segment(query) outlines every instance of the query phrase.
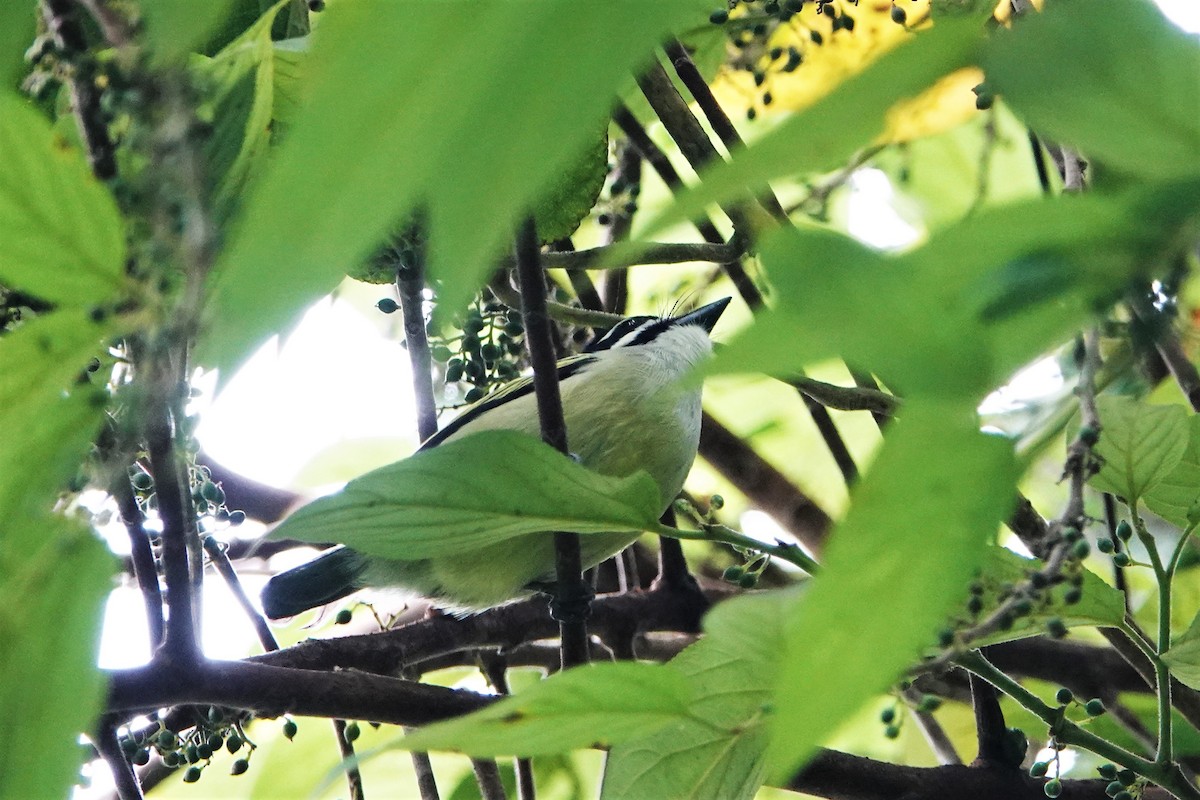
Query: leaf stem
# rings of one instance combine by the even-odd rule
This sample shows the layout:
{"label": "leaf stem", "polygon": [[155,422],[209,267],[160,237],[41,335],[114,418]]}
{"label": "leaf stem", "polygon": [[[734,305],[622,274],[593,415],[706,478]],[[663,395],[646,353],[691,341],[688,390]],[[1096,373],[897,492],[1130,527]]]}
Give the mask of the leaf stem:
{"label": "leaf stem", "polygon": [[1168,762],[1152,761],[1140,757],[1066,719],[1060,708],[1050,706],[1015,680],[994,666],[978,651],[971,651],[957,656],[956,663],[992,684],[1049,725],[1051,733],[1057,742],[1078,746],[1145,777],[1180,798],[1200,800],[1200,791],[1190,784],[1178,767]]}
{"label": "leaf stem", "polygon": [[798,545],[777,540],[775,544],[769,544],[752,538],[721,524],[711,524],[698,531],[688,531],[661,524],[655,531],[659,535],[682,540],[693,540],[725,543],[739,548],[757,551],[788,562],[800,568],[811,575],[817,575],[821,566],[813,559],[802,551]]}

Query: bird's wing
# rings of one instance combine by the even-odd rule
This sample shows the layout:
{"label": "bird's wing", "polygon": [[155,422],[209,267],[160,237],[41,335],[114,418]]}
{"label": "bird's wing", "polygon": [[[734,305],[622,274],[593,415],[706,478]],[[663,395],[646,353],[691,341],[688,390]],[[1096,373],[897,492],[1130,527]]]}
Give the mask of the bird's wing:
{"label": "bird's wing", "polygon": [[[535,391],[532,376],[524,376],[508,382],[492,393],[466,408],[446,425],[422,443],[421,450],[437,446],[472,421],[489,411]],[[597,361],[597,356],[588,354],[579,354],[562,359],[557,362],[557,375],[560,383],[580,373],[588,365]]]}

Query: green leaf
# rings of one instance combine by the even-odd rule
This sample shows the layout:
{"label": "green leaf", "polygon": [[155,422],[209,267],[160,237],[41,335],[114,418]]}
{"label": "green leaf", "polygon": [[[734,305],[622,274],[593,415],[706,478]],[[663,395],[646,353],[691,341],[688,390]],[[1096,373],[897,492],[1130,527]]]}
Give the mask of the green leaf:
{"label": "green leaf", "polygon": [[1094,451],[1104,461],[1101,470],[1088,481],[1098,489],[1122,497],[1132,506],[1172,472],[1180,463],[1188,444],[1189,436],[1187,414],[1180,405],[1152,405],[1126,397],[1106,395],[1096,399],[1102,432]]}
{"label": "green leaf", "polygon": [[664,666],[644,663],[618,662],[589,665],[553,675],[538,684],[470,715],[424,728],[403,738],[394,746],[414,751],[449,750],[479,757],[508,755],[535,756],[591,747],[606,747],[659,728],[686,716],[692,687],[679,673]]}
{"label": "green leaf", "polygon": [[270,141],[270,127],[274,103],[273,93],[276,56],[271,37],[272,26],[279,9],[289,0],[281,0],[263,14],[254,24],[207,62],[202,62],[204,70],[213,87],[212,134],[205,143],[209,178],[213,183],[214,205],[222,217],[228,216],[257,171],[265,162],[264,156]]}
{"label": "green leaf", "polygon": [[339,541],[366,555],[395,560],[413,560],[460,553],[529,533],[561,530],[588,533],[657,530],[662,501],[656,483],[642,471],[625,478],[607,477],[589,470],[532,437],[511,431],[487,431],[468,435],[371,472],[348,483],[340,493],[314,501],[294,513],[272,531],[269,537],[314,542]]}
{"label": "green leaf", "polygon": [[1175,639],[1170,648],[1162,657],[1170,668],[1172,674],[1186,685],[1194,689],[1200,689],[1200,614],[1198,614],[1189,627],[1183,634]]}
{"label": "green leaf", "polygon": [[576,158],[569,168],[555,178],[548,192],[534,204],[533,211],[540,241],[550,243],[570,236],[588,215],[602,190],[608,173],[609,142],[606,128]]}
{"label": "green leaf", "polygon": [[67,797],[85,757],[77,736],[91,729],[102,706],[104,679],[96,665],[104,598],[110,589],[115,563],[107,548],[85,528],[48,515],[6,516],[0,525],[5,546],[0,559],[0,638],[6,643],[0,650],[0,715],[9,722],[9,733],[0,738],[0,798]]}
{"label": "green leaf", "polygon": [[762,242],[761,257],[777,290],[774,307],[720,353],[710,368],[713,372],[761,371],[786,377],[819,360],[837,356],[874,371],[910,395],[981,396],[1025,363],[1071,335],[1093,315],[1093,307],[1110,304],[1118,292],[1170,248],[1197,209],[1197,186],[1184,182],[1112,195],[1099,193],[1027,201],[975,215],[936,234],[926,245],[901,256],[885,256],[830,230],[782,229]]}
{"label": "green leaf", "polygon": [[140,6],[143,16],[147,41],[155,57],[162,62],[177,60],[200,46],[226,22],[232,12],[233,0],[210,0],[199,4],[191,0],[143,0]]}
{"label": "green leaf", "polygon": [[1170,23],[1152,2],[1128,2],[1103,5],[1080,2],[1049,4],[1044,12],[1021,20],[1010,32],[999,32],[985,50],[984,62],[989,85],[1032,126],[1046,136],[1081,148],[1085,154],[1121,170],[1159,179],[1200,173],[1200,103],[1197,99],[1197,86],[1200,81],[1200,42]]}
{"label": "green leaf", "polygon": [[298,116],[307,96],[306,68],[310,44],[310,38],[306,36],[282,41],[274,43],[273,92],[273,102],[272,117],[277,122],[290,123]]}
{"label": "green leaf", "polygon": [[695,696],[688,709],[689,716],[655,732],[646,732],[611,749],[606,762],[602,798],[622,798],[635,796],[734,800],[753,797],[763,782],[767,744],[765,714],[777,673],[782,643],[783,624],[797,604],[801,592],[793,590],[743,596],[720,603],[704,619],[705,636],[673,659],[668,666],[688,677],[695,685]]}
{"label": "green leaf", "polygon": [[[0,495],[0,520],[18,513],[46,509],[65,482],[75,474],[97,431],[104,412],[106,394],[101,388],[76,382],[92,357],[101,353],[104,341],[115,333],[111,327],[95,323],[85,311],[63,311],[25,321],[16,329],[0,337],[0,428],[6,432],[0,439]],[[0,554],[4,554],[4,537],[0,535]]]}
{"label": "green leaf", "polygon": [[319,296],[332,290],[346,270],[366,258],[419,203],[430,208],[429,278],[440,285],[441,308],[459,308],[494,269],[496,255],[508,245],[516,222],[594,137],[620,85],[671,28],[706,13],[700,0],[579,4],[458,0],[436,3],[331,4],[315,34],[309,74],[313,76],[310,99],[294,119],[279,152],[247,202],[243,218],[214,274],[211,331],[220,331],[202,342],[201,359],[227,370]]}
{"label": "green leaf", "polygon": [[80,153],[67,147],[53,132],[50,124],[26,101],[0,93],[0,284],[20,289],[65,306],[88,307],[110,300],[124,287],[124,230],[115,204],[107,190],[96,181]]}
{"label": "green leaf", "polygon": [[9,89],[14,88],[18,78],[28,67],[24,60],[24,53],[32,43],[35,35],[35,15],[37,7],[34,3],[16,2],[0,3],[0,93],[6,93]]}
{"label": "green leaf", "polygon": [[1142,499],[1147,508],[1164,519],[1182,529],[1189,525],[1188,511],[1200,496],[1200,416],[1187,415],[1187,444],[1178,464],[1143,494]]}
{"label": "green leaf", "polygon": [[729,162],[714,165],[701,173],[702,184],[682,197],[667,213],[647,226],[649,235],[674,222],[695,217],[709,205],[758,189],[777,177],[829,170],[844,163],[858,150],[876,140],[884,130],[888,111],[899,101],[916,96],[943,76],[972,63],[981,42],[982,14],[962,18],[940,17],[936,25],[876,60],[873,64],[805,111],[788,119],[749,147],[733,153]]}
{"label": "green leaf", "polygon": [[[1064,583],[1043,590],[1031,613],[1015,618],[1012,627],[972,642],[973,647],[1013,640],[1044,634],[1048,620],[1056,618],[1066,626],[1119,627],[1125,618],[1124,595],[1087,569],[1083,570],[1082,598],[1074,604],[1064,603],[1063,596],[1071,587]],[[989,548],[978,582],[983,585],[983,609],[976,619],[984,619],[1000,605],[1001,587],[1019,585],[1027,582],[1029,574],[1044,566],[1039,560],[1025,558],[1005,548],[996,546]],[[956,626],[969,626],[973,620],[960,613]]]}
{"label": "green leaf", "polygon": [[[828,544],[822,570],[785,624],[785,646],[775,690],[770,767],[777,781],[793,774],[818,744],[869,697],[887,688],[932,640],[936,629],[962,600],[1001,519],[1010,511],[1017,472],[1009,445],[1001,439],[978,432],[974,417],[961,406],[924,398],[911,398],[886,439],[873,467],[852,493],[852,506]],[[829,667],[832,653],[840,654],[836,670]]]}

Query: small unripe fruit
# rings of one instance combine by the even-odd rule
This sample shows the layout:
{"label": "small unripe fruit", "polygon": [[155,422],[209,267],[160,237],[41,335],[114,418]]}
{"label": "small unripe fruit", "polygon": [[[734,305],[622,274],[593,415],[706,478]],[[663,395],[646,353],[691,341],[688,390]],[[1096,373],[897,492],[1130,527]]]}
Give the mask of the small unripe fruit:
{"label": "small unripe fruit", "polygon": [[1030,766],[1029,773],[1030,776],[1036,778],[1044,777],[1048,770],[1049,765],[1048,762],[1041,761],[1037,761]]}
{"label": "small unripe fruit", "polygon": [[891,18],[895,23],[903,25],[907,19],[907,12],[901,7],[894,4],[891,8],[890,14]]}
{"label": "small unripe fruit", "polygon": [[1057,779],[1052,779],[1044,785],[1043,790],[1045,795],[1050,798],[1058,798],[1062,792],[1062,783]]}
{"label": "small unripe fruit", "polygon": [[243,774],[248,770],[249,764],[246,759],[236,759],[231,766],[230,774],[235,776]]}
{"label": "small unripe fruit", "polygon": [[346,742],[352,743],[359,738],[361,731],[357,723],[352,722],[346,725],[344,736]]}
{"label": "small unripe fruit", "polygon": [[1102,701],[1096,697],[1086,702],[1084,707],[1086,712],[1089,716],[1096,717],[1105,713],[1106,709]]}
{"label": "small unripe fruit", "polygon": [[1069,688],[1063,687],[1058,690],[1055,697],[1056,701],[1059,705],[1064,706],[1073,701],[1074,697],[1073,693]]}
{"label": "small unripe fruit", "polygon": [[376,308],[383,313],[387,314],[391,314],[395,312],[399,309],[399,305],[391,298],[381,298],[376,304]]}
{"label": "small unripe fruit", "polygon": [[284,724],[282,730],[283,734],[289,741],[293,740],[298,731],[298,725],[292,720],[287,720]]}
{"label": "small unripe fruit", "polygon": [[1114,554],[1113,559],[1114,566],[1115,565],[1122,568],[1127,567],[1133,562],[1127,553],[1122,552]]}
{"label": "small unripe fruit", "polygon": [[200,779],[202,771],[199,767],[192,766],[185,773],[183,779],[184,783],[195,783]]}
{"label": "small unripe fruit", "polygon": [[1132,536],[1133,531],[1129,522],[1122,520],[1118,525],[1116,531],[1117,536],[1123,541],[1128,541]]}
{"label": "small unripe fruit", "polygon": [[340,609],[335,616],[335,624],[343,625],[349,623],[352,618],[352,612],[348,609]]}

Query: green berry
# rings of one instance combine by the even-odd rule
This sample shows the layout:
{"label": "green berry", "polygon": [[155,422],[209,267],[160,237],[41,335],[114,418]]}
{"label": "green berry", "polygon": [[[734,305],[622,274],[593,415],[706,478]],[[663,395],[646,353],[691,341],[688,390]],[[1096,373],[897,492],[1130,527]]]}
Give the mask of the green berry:
{"label": "green berry", "polygon": [[889,739],[895,739],[899,737],[900,729],[898,725],[892,724],[894,725],[888,725],[885,729],[885,737]]}
{"label": "green berry", "polygon": [[351,743],[358,739],[361,733],[360,728],[356,722],[352,722],[346,725],[344,736],[346,742]]}
{"label": "green berry", "polygon": [[244,741],[238,734],[234,733],[229,736],[226,742],[226,748],[230,754],[236,753],[243,745]]}
{"label": "green berry", "polygon": [[352,613],[350,609],[340,609],[335,616],[335,624],[344,625],[349,623],[352,618]]}
{"label": "green berry", "polygon": [[1129,791],[1123,790],[1113,796],[1113,800],[1133,800],[1133,795]]}
{"label": "green berry", "polygon": [[298,725],[292,720],[286,720],[282,729],[283,734],[289,741],[294,738],[298,731]]}
{"label": "green berry", "polygon": [[890,12],[891,18],[895,23],[903,25],[907,20],[907,14],[903,8],[897,5],[893,5]]}
{"label": "green berry", "polygon": [[450,349],[443,345],[438,345],[431,348],[430,351],[431,358],[439,363],[446,363],[451,359],[452,353]]}
{"label": "green berry", "polygon": [[202,770],[199,767],[193,766],[186,771],[183,777],[183,781],[186,783],[195,783],[200,779]]}
{"label": "green berry", "polygon": [[391,314],[399,309],[399,305],[393,300],[389,298],[382,298],[376,304],[376,308],[383,313],[387,314]]}
{"label": "green berry", "polygon": [[231,526],[236,526],[245,522],[246,516],[245,512],[241,510],[230,511],[228,520]]}
{"label": "green berry", "polygon": [[452,363],[448,366],[445,377],[446,382],[450,383],[457,382],[462,379],[464,371],[463,364],[460,362],[456,364]]}
{"label": "green berry", "polygon": [[1037,761],[1032,764],[1029,769],[1029,776],[1036,778],[1044,777],[1048,771],[1049,763],[1042,761]]}
{"label": "green berry", "polygon": [[737,582],[739,586],[744,589],[752,589],[756,587],[758,582],[758,576],[747,572]]}
{"label": "green berry", "polygon": [[249,764],[246,759],[236,759],[231,766],[230,774],[235,776],[244,774],[248,770]]}
{"label": "green berry", "polygon": [[1063,602],[1068,605],[1073,605],[1078,603],[1082,598],[1082,590],[1078,587],[1072,587],[1063,593]]}
{"label": "green berry", "polygon": [[1062,792],[1062,785],[1060,780],[1056,779],[1052,779],[1044,785],[1043,790],[1045,795],[1050,798],[1058,798]]}
{"label": "green berry", "polygon": [[1132,562],[1130,556],[1124,552],[1114,554],[1113,558],[1113,562],[1115,566],[1123,568],[1129,566]]}
{"label": "green berry", "polygon": [[934,695],[926,694],[922,696],[918,706],[918,710],[924,712],[933,712],[942,706],[942,699]]}
{"label": "green berry", "polygon": [[729,18],[729,14],[728,9],[722,8],[713,11],[709,16],[710,22],[715,25],[721,25],[727,22]]}
{"label": "green berry", "polygon": [[479,387],[474,387],[467,392],[464,398],[467,403],[473,403],[482,399],[486,394],[485,390]]}
{"label": "green berry", "polygon": [[1114,764],[1108,763],[1100,765],[1097,769],[1097,771],[1102,778],[1111,781],[1117,778],[1118,771]]}
{"label": "green berry", "polygon": [[973,596],[968,600],[966,608],[969,614],[974,615],[979,614],[983,607],[983,600],[978,596]]}
{"label": "green berry", "polygon": [[1061,706],[1065,706],[1073,701],[1074,697],[1073,693],[1069,688],[1063,687],[1058,690],[1055,697],[1057,703]]}
{"label": "green berry", "polygon": [[1101,553],[1110,554],[1114,552],[1115,548],[1114,542],[1108,538],[1100,538],[1097,543],[1097,548]]}
{"label": "green berry", "polygon": [[720,494],[715,494],[710,497],[710,506],[715,510],[720,510],[725,504],[724,498]]}
{"label": "green berry", "polygon": [[144,491],[148,490],[152,487],[153,483],[151,476],[144,472],[139,471],[133,475],[132,483],[135,488],[140,491]]}
{"label": "green berry", "polygon": [[1072,548],[1072,554],[1075,558],[1082,559],[1086,558],[1090,553],[1090,544],[1085,540],[1080,540],[1075,542]]}
{"label": "green berry", "polygon": [[1116,796],[1116,795],[1124,790],[1124,785],[1118,781],[1113,781],[1108,784],[1105,789],[1105,794],[1111,798]]}
{"label": "green berry", "polygon": [[745,572],[743,568],[739,566],[731,566],[724,569],[722,576],[724,580],[731,583],[735,583],[741,579],[744,576]]}
{"label": "green berry", "polygon": [[131,758],[131,763],[138,766],[143,766],[149,763],[150,755],[148,748],[142,748],[137,750]]}
{"label": "green berry", "polygon": [[1098,443],[1100,436],[1100,431],[1095,427],[1088,425],[1080,428],[1078,436],[1080,440],[1089,447],[1094,446]]}
{"label": "green berry", "polygon": [[885,724],[889,724],[893,723],[896,717],[896,712],[894,707],[889,707],[884,709],[880,714],[880,720]]}
{"label": "green berry", "polygon": [[1092,717],[1097,717],[1105,713],[1106,709],[1102,701],[1098,698],[1094,698],[1087,701],[1084,707],[1087,714]]}
{"label": "green berry", "polygon": [[938,632],[938,643],[940,647],[947,648],[953,644],[954,640],[954,629],[946,628]]}
{"label": "green berry", "polygon": [[196,745],[188,744],[184,750],[184,754],[186,759],[189,764],[196,764],[200,759],[198,748]]}
{"label": "green berry", "polygon": [[1129,769],[1120,769],[1117,774],[1117,778],[1123,785],[1128,786],[1133,785],[1137,779],[1138,775]]}
{"label": "green berry", "polygon": [[1118,525],[1116,531],[1117,537],[1123,541],[1128,541],[1132,536],[1133,530],[1129,522],[1122,520]]}
{"label": "green berry", "polygon": [[1068,632],[1066,625],[1059,617],[1054,617],[1047,620],[1046,625],[1047,633],[1053,638],[1060,639],[1066,636]]}
{"label": "green berry", "polygon": [[170,768],[174,768],[180,766],[185,760],[175,751],[170,751],[162,755],[162,760],[164,765]]}
{"label": "green berry", "polygon": [[168,729],[160,731],[157,737],[157,745],[163,750],[174,750],[178,745],[178,739],[175,733]]}
{"label": "green berry", "polygon": [[196,746],[197,756],[202,760],[206,760],[211,758],[213,754],[213,748],[209,747],[207,743],[204,743]]}
{"label": "green berry", "polygon": [[1063,539],[1069,543],[1073,543],[1081,540],[1082,535],[1078,528],[1072,526],[1068,526],[1062,530],[1061,534]]}

